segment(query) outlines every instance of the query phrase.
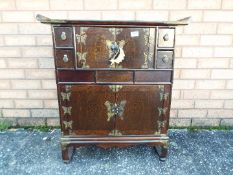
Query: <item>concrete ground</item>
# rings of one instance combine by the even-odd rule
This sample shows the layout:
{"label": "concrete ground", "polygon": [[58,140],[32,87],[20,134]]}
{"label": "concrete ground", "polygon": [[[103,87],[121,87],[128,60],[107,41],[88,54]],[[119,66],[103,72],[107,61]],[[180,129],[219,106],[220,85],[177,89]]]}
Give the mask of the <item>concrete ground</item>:
{"label": "concrete ground", "polygon": [[186,130],[170,130],[169,135],[170,135],[169,158],[164,162],[160,162],[153,148],[143,145],[120,149],[118,148],[104,149],[93,146],[80,148],[76,150],[73,159],[70,164],[64,164],[61,160],[59,141],[60,131],[57,129],[50,132],[26,131],[22,129],[14,131],[8,131],[0,132],[0,175],[59,175],[57,174],[66,175],[110,175],[185,175],[233,175],[233,130],[229,131],[212,131],[190,132]]}

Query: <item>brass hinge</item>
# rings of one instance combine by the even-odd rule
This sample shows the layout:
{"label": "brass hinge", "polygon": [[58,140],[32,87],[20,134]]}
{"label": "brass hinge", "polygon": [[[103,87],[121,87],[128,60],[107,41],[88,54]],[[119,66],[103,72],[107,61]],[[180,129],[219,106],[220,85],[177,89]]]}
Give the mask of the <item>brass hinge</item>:
{"label": "brass hinge", "polygon": [[124,100],[119,103],[121,104],[113,103],[112,103],[108,101],[105,102],[105,106],[107,107],[107,117],[108,115],[107,121],[110,121],[115,115],[119,117],[123,120],[123,115],[122,117],[124,110],[124,108],[126,104],[126,100]]}
{"label": "brass hinge", "polygon": [[68,107],[62,106],[63,112],[64,110],[64,115],[67,114],[71,115],[71,113],[72,107]]}

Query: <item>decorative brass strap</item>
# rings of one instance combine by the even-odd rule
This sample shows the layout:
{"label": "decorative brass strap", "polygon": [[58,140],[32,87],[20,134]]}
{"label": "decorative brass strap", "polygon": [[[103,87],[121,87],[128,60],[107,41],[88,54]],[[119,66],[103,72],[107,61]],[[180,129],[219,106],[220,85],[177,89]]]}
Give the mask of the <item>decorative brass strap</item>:
{"label": "decorative brass strap", "polygon": [[65,129],[69,129],[68,128],[72,129],[73,120],[72,122],[72,120],[70,121],[63,121],[63,123],[65,127]]}
{"label": "decorative brass strap", "polygon": [[121,117],[119,118],[123,120],[123,115],[122,117],[124,110],[124,108],[126,104],[126,101],[124,100],[119,103],[121,104],[113,103],[112,103],[108,101],[105,102],[105,106],[107,107],[107,117],[108,115],[107,121],[110,121],[112,117],[113,118],[115,116]]}
{"label": "decorative brass strap", "polygon": [[72,107],[68,107],[62,106],[63,112],[64,110],[64,115],[68,114],[71,115],[71,111]]}

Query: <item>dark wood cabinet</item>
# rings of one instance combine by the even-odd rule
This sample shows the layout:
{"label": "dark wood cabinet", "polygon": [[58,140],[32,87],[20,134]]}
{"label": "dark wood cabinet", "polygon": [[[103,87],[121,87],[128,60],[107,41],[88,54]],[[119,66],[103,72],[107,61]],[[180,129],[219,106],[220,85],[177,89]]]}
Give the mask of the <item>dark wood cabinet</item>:
{"label": "dark wood cabinet", "polygon": [[188,18],[178,21],[170,22],[100,21],[53,20],[39,15],[36,17],[40,22],[51,24],[53,33],[54,51],[58,95],[61,127],[61,136],[62,158],[66,163],[71,159],[73,148],[93,144],[106,148],[114,146],[130,146],[136,144],[147,144],[153,146],[157,149],[160,159],[164,160],[167,154],[168,142],[168,132],[173,74],[175,35],[175,27],[178,25],[187,25]]}

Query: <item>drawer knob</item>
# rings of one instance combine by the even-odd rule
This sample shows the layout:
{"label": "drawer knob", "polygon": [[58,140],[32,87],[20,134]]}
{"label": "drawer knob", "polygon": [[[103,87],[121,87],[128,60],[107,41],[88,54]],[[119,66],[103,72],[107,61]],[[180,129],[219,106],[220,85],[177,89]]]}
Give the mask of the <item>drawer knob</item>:
{"label": "drawer knob", "polygon": [[67,54],[65,54],[64,53],[63,60],[65,63],[69,61]]}
{"label": "drawer knob", "polygon": [[169,39],[169,35],[166,33],[163,37],[164,42],[165,41],[168,41]]}
{"label": "drawer knob", "polygon": [[167,55],[165,55],[162,57],[162,61],[165,63],[168,63],[169,59]]}
{"label": "drawer knob", "polygon": [[66,38],[66,33],[64,32],[62,32],[60,38],[61,36],[61,40],[66,40],[67,36]]}

